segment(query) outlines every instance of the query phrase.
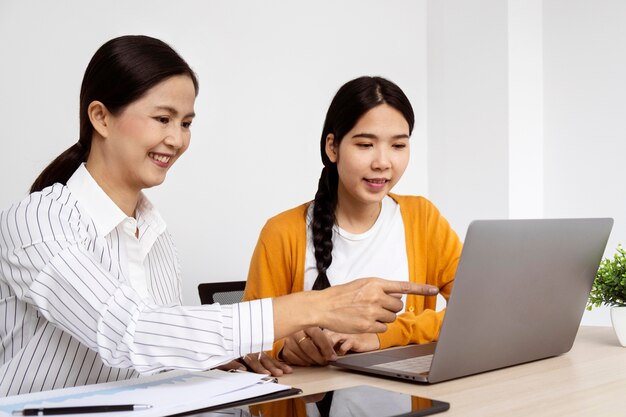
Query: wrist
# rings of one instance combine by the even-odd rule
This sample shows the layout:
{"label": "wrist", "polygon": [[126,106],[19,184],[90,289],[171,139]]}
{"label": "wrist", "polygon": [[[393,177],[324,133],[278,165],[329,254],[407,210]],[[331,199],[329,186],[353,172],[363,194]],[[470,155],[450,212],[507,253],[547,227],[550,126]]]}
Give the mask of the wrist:
{"label": "wrist", "polygon": [[317,326],[316,327],[327,328],[326,309],[322,306],[323,296],[320,291],[308,291],[299,293],[303,295],[303,299],[301,301],[303,306],[305,306],[304,311],[306,316],[307,324],[305,328]]}
{"label": "wrist", "polygon": [[295,293],[279,297],[273,299],[274,317],[274,333],[275,340],[281,339],[286,336],[300,330],[317,325],[320,321],[322,315],[317,306],[318,297],[315,291],[308,291]]}

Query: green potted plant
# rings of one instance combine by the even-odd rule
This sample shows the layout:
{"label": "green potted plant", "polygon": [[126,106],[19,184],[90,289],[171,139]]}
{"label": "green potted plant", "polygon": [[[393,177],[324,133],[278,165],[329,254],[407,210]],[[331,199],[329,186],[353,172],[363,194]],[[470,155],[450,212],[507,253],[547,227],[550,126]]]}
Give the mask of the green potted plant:
{"label": "green potted plant", "polygon": [[590,310],[594,307],[598,307],[604,305],[611,307],[611,319],[614,330],[621,345],[626,347],[626,250],[619,244],[615,253],[613,259],[606,258],[601,262],[594,281],[589,297],[587,309]]}

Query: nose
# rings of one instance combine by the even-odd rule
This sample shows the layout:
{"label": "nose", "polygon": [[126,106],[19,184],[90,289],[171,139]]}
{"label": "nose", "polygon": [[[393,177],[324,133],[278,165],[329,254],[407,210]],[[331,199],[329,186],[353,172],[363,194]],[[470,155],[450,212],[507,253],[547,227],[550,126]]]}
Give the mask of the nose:
{"label": "nose", "polygon": [[186,132],[183,132],[182,128],[174,127],[168,130],[167,135],[164,140],[165,144],[170,147],[178,150],[184,146]]}
{"label": "nose", "polygon": [[387,151],[382,147],[380,147],[376,150],[374,158],[372,162],[372,168],[376,170],[385,170],[391,167],[391,160]]}

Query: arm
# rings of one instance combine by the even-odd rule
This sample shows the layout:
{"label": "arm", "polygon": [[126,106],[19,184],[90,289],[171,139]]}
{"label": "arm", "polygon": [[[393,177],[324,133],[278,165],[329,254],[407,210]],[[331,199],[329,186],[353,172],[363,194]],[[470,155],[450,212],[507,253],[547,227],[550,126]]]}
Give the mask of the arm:
{"label": "arm", "polygon": [[[381,301],[380,299],[370,299],[367,306],[357,304],[358,296],[350,300],[353,307],[347,320],[345,315],[334,313],[334,307],[324,303],[332,301],[329,297],[335,291],[361,291],[357,287],[364,284],[357,281],[343,286],[333,287],[322,292],[302,292],[304,268],[304,254],[306,247],[306,233],[304,217],[304,208],[299,212],[291,212],[296,215],[288,221],[271,219],[265,226],[262,231],[251,261],[244,299],[271,297],[294,293],[287,297],[280,297],[275,300],[276,338],[280,339],[283,335],[288,335],[303,328],[278,320],[292,320],[299,325],[320,326],[326,329],[335,329],[348,328],[350,333],[364,333],[356,327],[363,329],[367,327],[367,318]],[[277,356],[284,346],[284,340],[274,343],[273,356]],[[287,314],[283,313],[282,305],[280,314],[276,309],[277,304],[285,302]],[[326,312],[332,315],[330,319],[318,315]],[[387,316],[384,320],[393,321],[396,315]],[[287,329],[285,334],[280,326],[291,326],[291,330]],[[365,332],[372,332],[374,328],[370,327]],[[372,311],[362,312],[370,307]],[[381,329],[386,326],[379,323]],[[388,307],[396,308],[389,303]],[[302,216],[300,223],[298,216]],[[305,316],[299,317],[303,312]]]}
{"label": "arm", "polygon": [[275,322],[275,334],[277,338],[283,337],[308,327],[317,326],[336,332],[347,333],[376,333],[386,331],[388,327],[387,323],[392,323],[396,318],[396,313],[402,309],[403,305],[401,298],[401,294],[414,294],[434,296],[438,293],[438,289],[433,286],[408,282],[393,281],[377,278],[360,278],[349,283],[335,286],[319,291],[310,291],[296,293],[274,299],[274,312],[277,318]]}
{"label": "arm", "polygon": [[[58,328],[70,334],[83,344],[98,353],[107,366],[125,368],[132,367],[143,373],[175,368],[206,369],[251,350],[259,350],[269,347],[273,337],[273,309],[271,301],[248,303],[238,306],[167,307],[146,304],[117,272],[115,263],[101,263],[102,255],[109,248],[103,237],[94,238],[88,235],[75,207],[58,202],[62,199],[33,194],[29,199],[0,215],[0,267],[2,277],[20,300],[35,307],[39,313]],[[103,252],[94,249],[94,241]]]}

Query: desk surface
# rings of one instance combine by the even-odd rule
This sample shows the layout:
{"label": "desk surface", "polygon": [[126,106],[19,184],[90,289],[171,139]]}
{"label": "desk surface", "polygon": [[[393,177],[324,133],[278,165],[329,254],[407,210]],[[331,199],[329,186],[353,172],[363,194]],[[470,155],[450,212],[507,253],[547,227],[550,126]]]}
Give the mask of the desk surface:
{"label": "desk surface", "polygon": [[534,416],[599,416],[626,415],[626,349],[620,346],[611,327],[583,327],[579,331],[572,350],[561,356],[432,385],[425,385],[367,376],[332,367],[295,368],[294,373],[280,378],[279,383],[302,388],[304,395],[351,386],[366,384],[449,402],[452,408],[441,416]]}

